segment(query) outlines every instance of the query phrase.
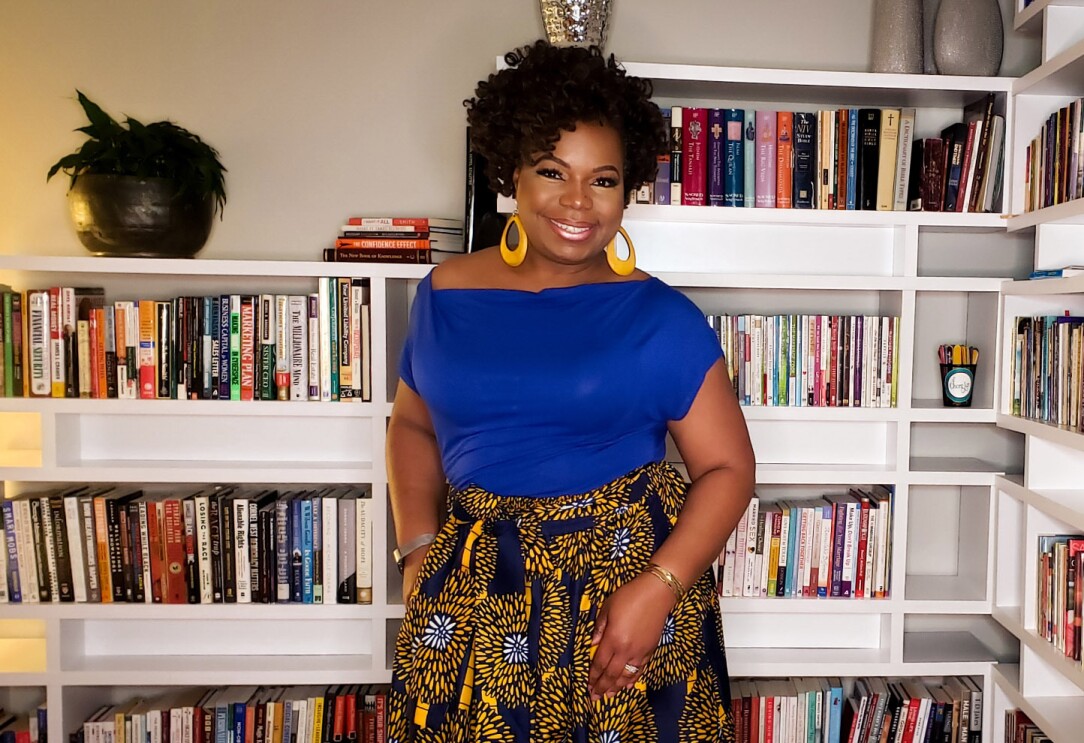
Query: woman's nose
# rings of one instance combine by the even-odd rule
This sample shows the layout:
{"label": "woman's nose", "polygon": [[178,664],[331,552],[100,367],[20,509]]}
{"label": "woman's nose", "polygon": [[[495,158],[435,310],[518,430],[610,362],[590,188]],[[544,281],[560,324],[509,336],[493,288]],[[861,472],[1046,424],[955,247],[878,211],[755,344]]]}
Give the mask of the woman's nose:
{"label": "woman's nose", "polygon": [[561,204],[566,207],[581,210],[590,208],[592,204],[591,196],[588,185],[573,181],[569,181],[562,195]]}

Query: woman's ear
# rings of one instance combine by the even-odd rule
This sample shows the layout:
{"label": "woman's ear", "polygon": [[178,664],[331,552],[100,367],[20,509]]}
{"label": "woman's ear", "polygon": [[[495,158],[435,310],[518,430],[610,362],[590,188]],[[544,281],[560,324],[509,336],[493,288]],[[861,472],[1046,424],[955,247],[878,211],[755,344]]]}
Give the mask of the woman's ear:
{"label": "woman's ear", "polygon": [[518,183],[520,176],[522,166],[517,166],[513,172],[512,179],[512,198],[515,198],[518,191]]}

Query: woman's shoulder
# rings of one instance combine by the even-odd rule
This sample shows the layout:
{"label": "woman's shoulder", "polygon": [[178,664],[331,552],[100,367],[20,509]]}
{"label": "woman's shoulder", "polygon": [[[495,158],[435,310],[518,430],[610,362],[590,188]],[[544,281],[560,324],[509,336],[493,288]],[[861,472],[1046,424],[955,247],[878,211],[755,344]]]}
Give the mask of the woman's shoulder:
{"label": "woman's shoulder", "polygon": [[479,251],[447,257],[430,272],[430,283],[432,289],[453,289],[484,288],[494,286],[493,280],[500,268],[500,260],[499,251],[495,248],[488,248]]}

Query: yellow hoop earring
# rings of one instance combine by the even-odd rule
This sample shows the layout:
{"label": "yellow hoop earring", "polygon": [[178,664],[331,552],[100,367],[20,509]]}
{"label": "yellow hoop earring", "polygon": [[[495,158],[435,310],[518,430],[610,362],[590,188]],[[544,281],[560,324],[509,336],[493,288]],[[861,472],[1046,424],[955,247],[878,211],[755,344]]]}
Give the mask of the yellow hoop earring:
{"label": "yellow hoop earring", "polygon": [[[500,252],[503,260],[509,267],[517,267],[524,261],[528,248],[528,240],[518,213],[513,213],[507,221],[500,240]],[[508,233],[513,224],[517,227],[519,238],[515,249],[509,249],[507,242]]]}
{"label": "yellow hoop earring", "polygon": [[628,247],[628,256],[622,259],[617,256],[616,249],[616,235],[607,245],[605,249],[606,257],[608,264],[615,274],[622,276],[629,276],[635,269],[636,256],[633,244],[628,234],[623,227],[619,227],[618,232],[624,239]]}

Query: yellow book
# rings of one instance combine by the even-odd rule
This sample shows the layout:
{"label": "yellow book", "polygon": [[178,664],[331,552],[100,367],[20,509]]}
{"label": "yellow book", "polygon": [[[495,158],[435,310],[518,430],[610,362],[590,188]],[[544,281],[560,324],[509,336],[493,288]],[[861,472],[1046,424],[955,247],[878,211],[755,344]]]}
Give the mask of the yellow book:
{"label": "yellow book", "polygon": [[879,145],[878,178],[876,207],[878,211],[893,211],[895,200],[896,160],[900,126],[900,109],[882,109]]}
{"label": "yellow book", "polygon": [[143,399],[157,399],[158,361],[156,323],[157,313],[156,302],[151,300],[140,300],[139,305],[139,340],[137,356],[137,361],[139,369],[139,397]]}

